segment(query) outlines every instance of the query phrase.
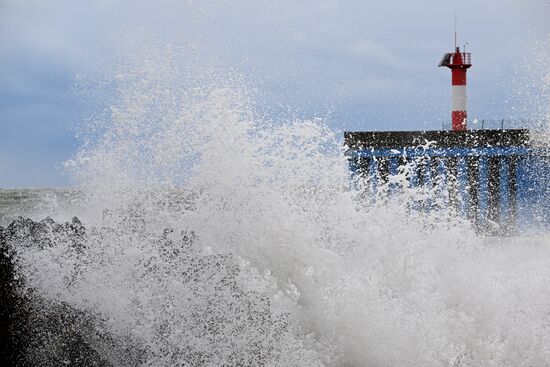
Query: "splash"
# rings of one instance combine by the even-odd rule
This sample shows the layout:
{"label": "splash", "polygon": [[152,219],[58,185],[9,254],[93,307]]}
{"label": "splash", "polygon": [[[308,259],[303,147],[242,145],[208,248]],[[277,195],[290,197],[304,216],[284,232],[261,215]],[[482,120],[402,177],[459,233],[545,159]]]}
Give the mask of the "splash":
{"label": "splash", "polygon": [[114,366],[137,363],[122,352],[126,342],[141,350],[140,365],[316,365],[459,366],[546,365],[550,359],[546,346],[550,343],[550,298],[546,289],[550,275],[546,267],[550,258],[547,235],[517,238],[485,238],[476,236],[466,223],[438,211],[421,215],[402,205],[402,198],[368,207],[357,190],[350,190],[347,163],[335,134],[320,120],[270,121],[255,113],[250,92],[230,85],[184,88],[174,82],[173,64],[167,61],[155,67],[147,65],[119,77],[119,103],[112,107],[102,138],[85,146],[68,166],[80,183],[85,203],[81,217],[89,227],[85,253],[71,251],[63,240],[56,240],[50,249],[23,253],[24,271],[30,285],[45,298],[63,302],[94,315],[96,326],[120,342],[106,345],[96,341],[95,346]]}

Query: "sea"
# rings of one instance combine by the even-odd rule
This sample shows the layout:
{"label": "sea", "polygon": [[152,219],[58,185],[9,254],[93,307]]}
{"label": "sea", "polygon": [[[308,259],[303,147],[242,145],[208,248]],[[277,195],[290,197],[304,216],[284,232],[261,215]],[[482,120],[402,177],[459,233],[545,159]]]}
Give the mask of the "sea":
{"label": "sea", "polygon": [[70,212],[71,203],[78,194],[78,190],[74,190],[62,188],[56,189],[27,189],[23,188],[19,189],[0,189],[0,226],[5,227],[18,217],[32,218],[36,220],[40,220],[48,217],[57,216],[62,213],[66,214]]}

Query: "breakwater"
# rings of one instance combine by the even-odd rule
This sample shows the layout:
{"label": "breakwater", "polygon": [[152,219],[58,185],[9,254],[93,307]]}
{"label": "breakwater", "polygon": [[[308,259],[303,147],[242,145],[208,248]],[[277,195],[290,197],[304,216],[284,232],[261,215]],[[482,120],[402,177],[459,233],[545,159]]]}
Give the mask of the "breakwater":
{"label": "breakwater", "polygon": [[535,146],[531,143],[528,129],[508,130],[431,131],[385,132],[345,132],[345,142],[352,172],[367,183],[371,196],[379,195],[391,175],[396,175],[406,167],[407,181],[412,187],[439,186],[444,190],[431,190],[431,194],[439,196],[456,213],[466,217],[478,228],[498,233],[513,232],[534,225],[548,225],[548,219],[539,215],[550,206],[550,149]]}

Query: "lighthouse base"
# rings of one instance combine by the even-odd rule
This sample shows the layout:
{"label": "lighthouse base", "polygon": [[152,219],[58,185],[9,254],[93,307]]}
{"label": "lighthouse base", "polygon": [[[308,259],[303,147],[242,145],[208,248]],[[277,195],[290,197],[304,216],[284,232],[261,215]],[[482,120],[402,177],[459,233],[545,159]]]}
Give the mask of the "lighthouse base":
{"label": "lighthouse base", "polygon": [[467,127],[467,112],[465,111],[452,111],[452,127],[453,131],[457,132],[458,131],[465,131]]}

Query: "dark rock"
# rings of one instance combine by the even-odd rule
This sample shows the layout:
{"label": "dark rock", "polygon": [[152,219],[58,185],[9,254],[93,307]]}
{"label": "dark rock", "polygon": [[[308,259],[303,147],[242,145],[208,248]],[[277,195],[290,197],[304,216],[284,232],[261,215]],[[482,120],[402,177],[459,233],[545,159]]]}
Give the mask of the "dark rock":
{"label": "dark rock", "polygon": [[0,345],[3,345],[0,349],[0,358],[6,366],[15,366],[21,353],[24,348],[24,340],[18,331],[18,324],[25,324],[25,320],[24,313],[21,306],[22,301],[16,290],[15,273],[14,266],[7,243],[6,236],[6,230],[0,226]]}
{"label": "dark rock", "polygon": [[109,366],[87,342],[89,336],[84,334],[92,329],[89,316],[62,303],[43,300],[24,287],[24,280],[17,271],[17,252],[23,247],[47,248],[55,241],[63,241],[69,245],[79,249],[84,248],[85,228],[76,216],[70,223],[58,224],[50,218],[37,222],[27,218],[18,217],[6,228],[0,228],[0,359],[2,366],[57,366],[61,365],[80,366]]}

